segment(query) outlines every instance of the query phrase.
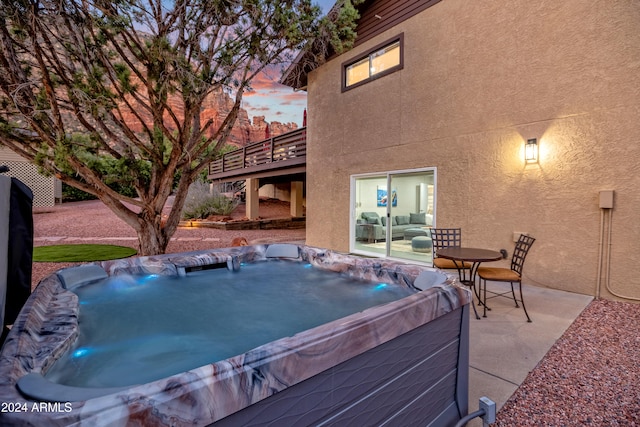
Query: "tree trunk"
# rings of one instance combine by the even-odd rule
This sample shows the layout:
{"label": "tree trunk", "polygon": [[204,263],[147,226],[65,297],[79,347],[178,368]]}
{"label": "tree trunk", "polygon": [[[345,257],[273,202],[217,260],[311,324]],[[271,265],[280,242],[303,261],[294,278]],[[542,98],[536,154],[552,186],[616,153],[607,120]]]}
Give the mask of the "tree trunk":
{"label": "tree trunk", "polygon": [[166,252],[166,249],[170,240],[170,236],[167,235],[162,223],[160,214],[150,213],[149,211],[143,210],[138,215],[138,226],[136,230],[140,246],[139,250],[139,254],[143,256],[148,256],[162,254]]}

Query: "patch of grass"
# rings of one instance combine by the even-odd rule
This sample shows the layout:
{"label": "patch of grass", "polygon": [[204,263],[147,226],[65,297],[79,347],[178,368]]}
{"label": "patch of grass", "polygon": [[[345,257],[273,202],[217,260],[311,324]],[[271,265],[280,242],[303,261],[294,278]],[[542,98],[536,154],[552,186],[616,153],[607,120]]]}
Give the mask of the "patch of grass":
{"label": "patch of grass", "polygon": [[33,252],[33,261],[38,262],[86,262],[107,260],[125,258],[137,254],[136,250],[129,247],[112,245],[94,244],[67,244],[63,245],[55,245],[34,247]]}

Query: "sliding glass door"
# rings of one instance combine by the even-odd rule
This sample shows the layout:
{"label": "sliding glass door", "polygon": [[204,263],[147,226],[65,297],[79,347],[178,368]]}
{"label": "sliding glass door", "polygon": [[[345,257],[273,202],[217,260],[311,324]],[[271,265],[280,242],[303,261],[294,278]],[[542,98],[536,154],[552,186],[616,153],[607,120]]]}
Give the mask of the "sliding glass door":
{"label": "sliding glass door", "polygon": [[436,187],[436,171],[434,167],[416,170],[394,171],[375,174],[354,175],[351,179],[352,219],[352,230],[351,251],[362,255],[386,257],[428,263],[432,262],[432,248],[429,229],[434,224]]}

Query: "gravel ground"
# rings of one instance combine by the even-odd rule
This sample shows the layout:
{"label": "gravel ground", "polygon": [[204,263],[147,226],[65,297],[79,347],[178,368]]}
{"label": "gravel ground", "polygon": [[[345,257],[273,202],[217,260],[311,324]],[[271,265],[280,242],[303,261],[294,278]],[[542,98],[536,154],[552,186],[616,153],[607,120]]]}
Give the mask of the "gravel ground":
{"label": "gravel ground", "polygon": [[[138,249],[138,245],[135,231],[99,201],[84,201],[68,203],[45,208],[34,208],[34,246],[79,243],[97,243],[127,246]],[[236,237],[245,237],[249,243],[286,242],[303,242],[305,238],[305,229],[281,230],[221,230],[206,228],[195,228],[179,227],[168,246],[167,253],[173,253],[231,246],[231,241]],[[266,219],[285,218],[289,217],[289,203],[271,199],[261,200],[259,210],[260,218]],[[42,279],[58,269],[78,264],[76,263],[33,263],[32,288]],[[241,203],[230,216],[237,220],[245,217],[245,205]]]}
{"label": "gravel ground", "polygon": [[640,317],[640,304],[602,300],[594,300],[559,339],[498,413],[496,426],[640,426],[640,421]]}
{"label": "gravel ground", "polygon": [[[602,300],[594,300],[575,321],[530,374],[498,413],[495,426],[640,426],[640,325],[640,304]],[[137,247],[134,231],[97,201],[64,204],[50,208],[34,208],[35,245],[105,242],[94,238],[112,238],[109,243]],[[234,237],[244,237],[251,243],[262,243],[272,241],[305,241],[305,230],[259,230],[229,231],[199,228],[179,228],[168,248],[169,253],[229,246]],[[290,216],[288,203],[267,200],[260,203],[261,218],[280,218]],[[48,263],[33,263],[33,285],[53,271],[74,264]],[[231,216],[235,219],[244,218],[244,205],[240,206]]]}

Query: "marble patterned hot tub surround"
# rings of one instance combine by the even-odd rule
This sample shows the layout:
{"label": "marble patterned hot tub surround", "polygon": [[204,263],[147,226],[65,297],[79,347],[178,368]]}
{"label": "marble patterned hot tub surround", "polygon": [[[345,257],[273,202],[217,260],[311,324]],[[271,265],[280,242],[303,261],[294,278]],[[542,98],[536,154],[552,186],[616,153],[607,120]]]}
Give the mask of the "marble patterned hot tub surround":
{"label": "marble patterned hot tub surround", "polygon": [[[28,423],[54,425],[125,425],[132,424],[165,426],[207,425],[244,408],[456,309],[470,303],[470,292],[457,285],[452,275],[444,283],[394,302],[372,308],[294,335],[261,346],[246,353],[194,369],[187,372],[99,397],[71,402],[58,412],[0,413],[0,425],[21,425]],[[54,274],[40,283],[17,320],[0,354],[0,402],[9,402],[29,408],[41,400],[27,399],[18,391],[16,384],[21,377],[31,373],[44,374],[51,364],[72,345],[77,335],[78,301],[76,295],[64,288],[58,275]],[[110,275],[128,273],[177,275],[180,267],[193,267],[226,262],[232,258],[244,263],[264,260],[268,245],[261,245],[121,260],[96,263]],[[355,257],[317,248],[299,246],[300,259],[320,268],[348,274],[360,278],[411,287],[414,280],[422,271],[434,269],[382,260]]]}

